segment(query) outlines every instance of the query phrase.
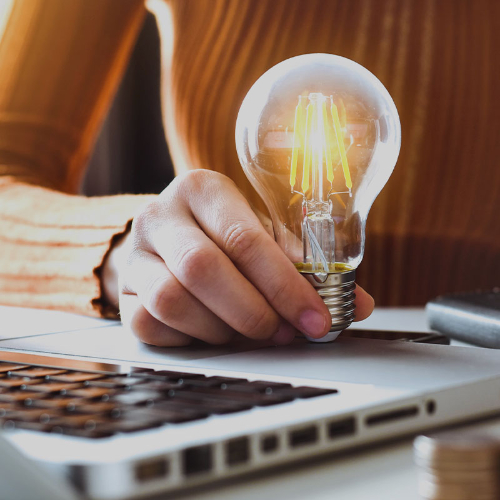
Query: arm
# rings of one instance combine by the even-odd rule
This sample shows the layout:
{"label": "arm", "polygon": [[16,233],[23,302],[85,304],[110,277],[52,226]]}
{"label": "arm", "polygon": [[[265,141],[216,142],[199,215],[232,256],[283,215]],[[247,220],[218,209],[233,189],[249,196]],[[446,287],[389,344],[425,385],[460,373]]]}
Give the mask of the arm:
{"label": "arm", "polygon": [[36,307],[53,308],[87,314],[108,314],[101,293],[100,271],[114,235],[123,233],[138,207],[155,197],[117,196],[90,198],[76,195],[95,136],[119,81],[143,18],[144,8],[141,0],[122,0],[118,3],[110,0],[16,0],[13,4],[2,34],[0,30],[0,303]]}
{"label": "arm", "polygon": [[[110,0],[20,0],[16,5],[0,46],[0,74],[14,75],[1,80],[0,97],[0,175],[0,233],[4,240],[0,250],[0,301],[11,304],[58,308],[84,313],[105,312],[99,276],[104,273],[104,291],[113,305],[119,297],[123,322],[145,342],[161,345],[187,344],[196,337],[211,343],[227,342],[236,332],[255,339],[272,338],[278,343],[289,343],[298,329],[318,338],[329,330],[329,313],[318,294],[303,280],[260,223],[234,184],[223,175],[201,169],[179,177],[158,197],[116,196],[90,199],[74,195],[91,143],[120,75],[142,15],[142,3],[122,0],[118,5]],[[119,240],[133,214],[138,213],[130,234]]]}

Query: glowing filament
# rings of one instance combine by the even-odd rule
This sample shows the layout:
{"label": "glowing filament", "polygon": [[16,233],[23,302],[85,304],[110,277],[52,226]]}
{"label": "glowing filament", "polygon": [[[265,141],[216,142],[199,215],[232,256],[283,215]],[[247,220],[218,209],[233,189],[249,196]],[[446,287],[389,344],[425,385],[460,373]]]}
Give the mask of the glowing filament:
{"label": "glowing filament", "polygon": [[290,185],[293,187],[296,181],[297,165],[298,155],[301,144],[301,139],[303,135],[302,113],[302,109],[300,97],[299,98],[299,102],[296,108],[295,113],[294,127],[293,144],[292,157],[290,173]]}
{"label": "glowing filament", "polygon": [[309,188],[309,178],[311,165],[312,155],[312,149],[311,144],[312,140],[312,130],[313,108],[312,104],[308,104],[307,108],[306,119],[306,125],[304,145],[303,175],[302,182],[302,192],[305,193]]}
{"label": "glowing filament", "polygon": [[323,161],[326,168],[326,178],[331,185],[334,179],[334,165],[341,163],[346,186],[349,190],[353,187],[344,142],[344,136],[346,128],[346,112],[344,103],[339,99],[340,113],[331,96],[331,106],[328,111],[326,103],[327,99],[319,94],[321,98],[310,102],[306,107],[305,116],[300,96],[295,112],[292,154],[290,169],[290,184],[293,190],[297,180],[300,154],[302,149],[302,176],[301,187],[302,193],[306,194],[310,187],[311,168],[323,168]]}
{"label": "glowing filament", "polygon": [[332,183],[334,178],[333,168],[332,161],[331,148],[329,147],[328,132],[329,130],[328,123],[326,106],[326,102],[323,100],[322,107],[322,117],[323,123],[322,123],[324,142],[325,159],[327,168],[327,178],[330,183]]}
{"label": "glowing filament", "polygon": [[350,190],[352,187],[352,183],[349,170],[347,158],[345,150],[343,135],[340,123],[337,107],[332,101],[331,111],[332,113],[334,128],[340,153],[342,165],[343,170],[346,183],[346,185]]}

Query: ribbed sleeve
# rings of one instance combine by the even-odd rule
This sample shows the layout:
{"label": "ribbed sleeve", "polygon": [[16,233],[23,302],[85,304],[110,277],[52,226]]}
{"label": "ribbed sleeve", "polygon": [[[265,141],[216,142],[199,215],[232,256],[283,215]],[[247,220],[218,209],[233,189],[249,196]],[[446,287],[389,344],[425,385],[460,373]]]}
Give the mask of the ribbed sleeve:
{"label": "ribbed sleeve", "polygon": [[123,233],[138,207],[148,200],[151,196],[116,196],[89,198],[65,194],[26,184],[0,181],[0,260],[2,268],[0,274],[0,303],[5,304],[63,310],[84,314],[109,316],[114,313],[114,308],[108,307],[101,298],[101,286],[99,278],[100,267],[109,248],[113,236]]}
{"label": "ribbed sleeve", "polygon": [[76,195],[94,139],[120,78],[143,17],[144,9],[142,2],[133,0],[15,0],[0,40],[0,303],[4,304],[64,310],[92,315],[108,315],[111,310],[102,302],[99,272],[113,237],[122,233],[138,208],[153,196],[116,196],[89,198]]}

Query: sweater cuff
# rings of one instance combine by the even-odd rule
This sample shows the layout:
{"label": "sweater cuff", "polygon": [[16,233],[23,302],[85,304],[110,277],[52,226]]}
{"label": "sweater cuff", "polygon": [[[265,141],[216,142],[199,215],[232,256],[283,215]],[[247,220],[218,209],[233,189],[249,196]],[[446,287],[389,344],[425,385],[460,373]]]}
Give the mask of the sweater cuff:
{"label": "sweater cuff", "polygon": [[133,219],[130,219],[126,224],[124,230],[116,233],[112,236],[108,247],[99,265],[93,269],[93,274],[97,279],[99,283],[98,286],[98,295],[90,301],[93,308],[101,317],[109,319],[119,319],[119,304],[110,303],[105,296],[103,278],[103,271],[104,265],[109,255],[115,246],[124,236],[130,232],[132,225]]}
{"label": "sweater cuff", "polygon": [[107,304],[102,293],[101,276],[104,262],[112,247],[129,229],[134,216],[145,204],[156,199],[158,195],[121,195],[90,198],[66,194],[45,188],[0,178],[0,304],[59,310],[85,315],[117,318],[117,305]]}

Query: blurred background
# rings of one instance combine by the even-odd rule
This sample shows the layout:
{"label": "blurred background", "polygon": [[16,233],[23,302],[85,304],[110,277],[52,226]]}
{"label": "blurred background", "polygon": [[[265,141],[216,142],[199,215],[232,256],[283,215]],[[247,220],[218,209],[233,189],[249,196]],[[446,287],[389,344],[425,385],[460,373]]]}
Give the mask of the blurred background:
{"label": "blurred background", "polygon": [[148,12],[127,69],[96,143],[82,187],[82,193],[90,196],[125,193],[160,193],[174,177],[172,164],[165,139],[161,115],[160,92],[160,49],[157,25],[154,15]]}
{"label": "blurred background", "polygon": [[[358,57],[353,40],[346,36],[334,47],[335,53],[358,61],[380,78],[394,98],[402,121],[402,149],[395,172],[373,206],[368,220],[365,256],[358,273],[358,282],[370,292],[380,306],[422,305],[439,294],[477,289],[487,289],[500,285],[500,177],[498,128],[500,111],[497,88],[500,81],[500,66],[494,62],[494,47],[500,31],[500,3],[489,0],[461,0],[425,1],[426,8],[433,7],[431,30],[423,21],[424,15],[403,16],[399,11],[417,12],[422,4],[416,1],[391,2],[396,11],[387,19],[395,25],[393,39],[382,39],[377,30],[370,34],[376,42],[367,46],[362,58]],[[162,124],[160,98],[160,53],[158,32],[154,16],[148,14],[121,84],[96,143],[82,190],[87,195],[126,193],[160,193],[174,177]],[[379,67],[385,64],[377,52],[383,44],[387,44],[390,72],[382,73]],[[408,64],[401,69],[401,59],[396,56],[405,38]],[[434,43],[423,35],[435,32]]]}

